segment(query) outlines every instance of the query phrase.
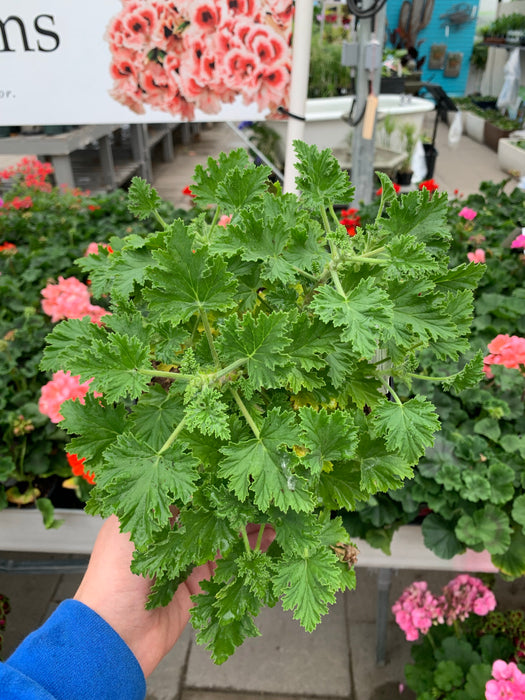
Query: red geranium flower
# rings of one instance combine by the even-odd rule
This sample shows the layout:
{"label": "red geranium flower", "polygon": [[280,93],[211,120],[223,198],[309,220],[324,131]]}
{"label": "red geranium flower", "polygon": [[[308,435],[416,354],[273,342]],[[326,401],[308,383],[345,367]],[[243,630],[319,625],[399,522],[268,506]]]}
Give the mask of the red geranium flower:
{"label": "red geranium flower", "polygon": [[419,185],[419,190],[427,189],[431,193],[439,188],[439,186],[435,181],[434,179],[427,179],[429,180],[422,181]]}
{"label": "red geranium flower", "polygon": [[192,197],[193,197],[197,196],[193,194],[190,188],[190,186],[186,186],[182,191],[182,194]]}
{"label": "red geranium flower", "polygon": [[15,244],[8,242],[4,242],[4,243],[0,245],[0,253],[2,253],[13,254],[17,252],[17,248]]}
{"label": "red geranium flower", "polygon": [[[396,194],[400,192],[401,188],[401,186],[400,185],[396,183],[392,183],[393,186],[396,193]],[[381,187],[377,190],[376,191],[376,196],[381,196],[382,194],[382,187]]]}
{"label": "red geranium flower", "polygon": [[95,484],[95,480],[93,474],[85,470],[85,458],[79,458],[76,454],[72,454],[66,453],[68,463],[71,468],[73,475],[82,477],[90,484]]}

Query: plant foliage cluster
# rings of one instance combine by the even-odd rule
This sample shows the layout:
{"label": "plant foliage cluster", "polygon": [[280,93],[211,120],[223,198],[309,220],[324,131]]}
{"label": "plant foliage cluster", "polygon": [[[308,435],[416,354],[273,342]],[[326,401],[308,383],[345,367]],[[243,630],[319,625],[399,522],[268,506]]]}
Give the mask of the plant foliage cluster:
{"label": "plant foliage cluster", "polygon": [[[50,334],[42,365],[45,370],[69,370],[84,380],[94,377],[91,387],[103,396],[62,404],[63,426],[72,438],[68,449],[83,457],[96,482],[86,509],[92,514],[116,514],[135,545],[132,570],[155,579],[148,606],[166,605],[189,569],[219,555],[215,574],[195,600],[191,621],[216,662],[223,662],[245,638],[259,634],[254,620],[261,606],[281,602],[308,631],[315,628],[339,589],[354,588],[353,553],[340,517],[331,517],[334,510],[351,510],[377,492],[400,488],[440,427],[433,403],[420,393],[401,401],[391,384],[414,381],[423,348],[446,368],[442,385],[455,392],[478,383],[483,363],[479,354],[466,364],[474,288],[483,270],[468,262],[449,268],[450,233],[446,195],[414,192],[398,198],[390,181],[383,176],[382,206],[374,224],[350,238],[334,212],[334,203],[351,201],[353,190],[331,152],[296,142],[299,195],[285,194],[268,182],[269,168],[252,164],[242,148],[197,167],[191,189],[197,203],[214,214],[210,225],[203,214],[187,225],[181,220],[164,222],[158,210],[159,196],[147,183],[135,178],[130,191],[130,209],[140,218],[155,216],[163,230],[108,241],[115,250],[80,260],[97,296],[109,295],[111,314],[100,327],[86,319],[61,321]],[[272,525],[277,536],[266,552],[261,551],[261,538],[251,548],[246,527]],[[227,227],[217,225],[223,214],[232,217]]]}
{"label": "plant foliage cluster", "polygon": [[[519,370],[493,366],[493,377],[456,395],[444,392],[432,382],[420,381],[413,385],[435,404],[443,427],[433,447],[428,449],[415,471],[415,477],[401,489],[373,498],[366,504],[358,504],[358,512],[349,516],[348,525],[353,535],[363,537],[388,552],[392,535],[400,524],[416,521],[426,514],[422,522],[425,544],[440,557],[449,558],[470,548],[477,551],[486,550],[492,555],[492,561],[506,576],[515,577],[525,574],[525,419],[523,407],[525,378]],[[451,263],[459,266],[467,257],[467,252],[482,246],[486,256],[486,271],[475,293],[472,347],[486,356],[488,344],[499,334],[524,336],[525,272],[523,250],[509,247],[525,222],[525,193],[516,187],[510,194],[505,193],[504,184],[483,183],[479,193],[451,203],[448,219],[453,235]],[[429,376],[441,371],[441,362],[424,352],[421,365],[424,373]],[[465,205],[478,213],[473,222],[467,222],[457,215]]]}
{"label": "plant foliage cluster", "polygon": [[[39,369],[45,338],[52,328],[51,319],[42,312],[40,290],[61,275],[66,278],[79,273],[74,260],[83,255],[89,243],[151,230],[149,222],[140,222],[128,212],[126,194],[121,190],[111,193],[94,195],[41,183],[29,184],[16,174],[6,182],[0,205],[0,294],[1,300],[0,321],[0,509],[8,505],[8,497],[20,503],[32,501],[37,494],[35,482],[54,474],[65,478],[71,475],[64,453],[66,434],[38,411],[39,390],[49,377]],[[38,505],[50,514],[50,502],[42,497]],[[167,215],[173,215],[175,210],[164,202],[160,208]]]}

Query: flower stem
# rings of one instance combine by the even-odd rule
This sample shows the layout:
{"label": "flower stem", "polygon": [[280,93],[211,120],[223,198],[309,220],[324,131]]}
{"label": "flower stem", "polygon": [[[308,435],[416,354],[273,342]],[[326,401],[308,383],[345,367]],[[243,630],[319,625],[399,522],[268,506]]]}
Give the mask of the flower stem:
{"label": "flower stem", "polygon": [[259,439],[260,435],[260,431],[259,430],[248,411],[237,390],[230,386],[230,390],[238,406],[256,438]]}
{"label": "flower stem", "polygon": [[171,446],[174,442],[184,427],[186,419],[187,418],[183,417],[174,430],[160,449],[157,454],[160,455],[167,451]]}

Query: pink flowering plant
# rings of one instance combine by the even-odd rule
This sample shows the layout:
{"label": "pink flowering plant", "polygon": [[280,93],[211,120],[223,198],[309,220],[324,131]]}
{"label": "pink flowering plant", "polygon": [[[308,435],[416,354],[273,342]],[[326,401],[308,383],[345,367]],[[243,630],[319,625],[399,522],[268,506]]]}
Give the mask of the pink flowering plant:
{"label": "pink flowering plant", "polygon": [[[246,638],[260,634],[254,620],[262,606],[279,602],[309,631],[315,629],[339,590],[354,587],[355,550],[336,510],[350,510],[374,493],[401,486],[440,427],[432,403],[416,393],[401,400],[392,383],[417,375],[421,346],[440,356],[447,367],[440,380],[452,390],[476,385],[483,376],[481,353],[463,363],[472,310],[464,298],[479,279],[479,265],[448,266],[447,196],[422,190],[398,197],[390,180],[382,174],[381,210],[366,234],[358,227],[350,238],[333,205],[352,201],[353,188],[331,152],[296,142],[299,195],[285,194],[269,180],[270,168],[253,164],[246,150],[238,149],[197,167],[190,188],[195,204],[207,209],[208,219],[201,215],[187,226],[181,219],[165,220],[158,210],[159,196],[146,182],[135,177],[129,192],[130,209],[139,217],[154,216],[163,230],[108,241],[114,252],[85,258],[78,264],[90,276],[93,294],[109,303],[99,326],[87,316],[60,321],[50,335],[41,366],[47,371],[67,373],[90,385],[83,401],[66,401],[60,408],[60,424],[72,438],[67,450],[81,458],[95,482],[86,508],[90,514],[116,514],[135,546],[132,570],[155,580],[147,607],[167,604],[189,568],[220,555],[214,577],[204,584],[191,615],[199,643],[206,645],[217,664],[225,661]],[[266,525],[275,529],[275,541],[266,553],[250,545],[246,527],[256,524],[261,538]]]}
{"label": "pink flowering plant", "polygon": [[525,194],[520,188],[506,194],[501,184],[484,183],[477,194],[450,202],[447,216],[452,232],[451,260],[453,265],[470,264],[479,272],[479,284],[474,293],[474,315],[471,340],[472,348],[483,352],[486,379],[477,387],[471,387],[460,393],[444,393],[432,378],[441,370],[439,358],[422,355],[426,378],[413,384],[435,403],[443,428],[416,468],[414,478],[401,489],[376,496],[347,518],[351,534],[364,538],[388,552],[393,534],[400,525],[412,522],[421,524],[426,546],[439,556],[448,559],[469,549],[489,552],[494,565],[510,578],[525,575],[525,416],[524,407],[525,385],[524,369],[525,319],[525,261],[521,242]]}
{"label": "pink flowering plant", "polygon": [[411,649],[413,663],[405,665],[406,685],[414,691],[418,700],[498,700],[502,698],[523,699],[525,694],[525,616],[522,610],[498,611],[494,593],[481,579],[467,574],[459,574],[445,586],[437,597],[429,589],[426,581],[416,581],[406,589],[392,607],[396,621],[408,641],[417,642]]}
{"label": "pink flowering plant", "polygon": [[122,10],[110,21],[106,34],[111,54],[110,73],[114,83],[111,94],[114,99],[141,115],[147,106],[185,120],[194,120],[196,110],[209,114],[217,114],[224,105],[238,100],[247,105],[255,102],[259,111],[275,112],[279,106],[287,107],[291,68],[291,30],[294,4],[289,0],[180,0],[176,3],[165,0],[122,0]]}
{"label": "pink flowering plant", "polygon": [[[64,490],[59,486],[73,475],[65,453],[66,435],[59,426],[61,401],[82,396],[86,390],[74,375],[60,376],[51,384],[52,374],[39,369],[45,337],[60,319],[86,317],[98,325],[108,313],[106,300],[93,297],[87,276],[74,262],[88,251],[94,253],[93,260],[111,253],[104,246],[109,235],[117,237],[146,231],[146,225],[136,220],[127,209],[126,196],[123,191],[95,195],[54,185],[51,165],[26,156],[17,164],[0,172],[1,195],[0,211],[0,508],[36,505],[42,512],[47,526],[57,525],[53,515],[53,505],[81,505],[75,494],[84,500],[88,492],[83,478],[74,477],[71,490]],[[162,202],[161,210],[164,215],[174,213],[173,207]]]}

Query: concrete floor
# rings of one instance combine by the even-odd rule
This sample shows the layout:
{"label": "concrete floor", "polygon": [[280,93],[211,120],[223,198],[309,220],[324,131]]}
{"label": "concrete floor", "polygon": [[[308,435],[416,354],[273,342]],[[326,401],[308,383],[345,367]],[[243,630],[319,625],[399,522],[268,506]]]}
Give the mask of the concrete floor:
{"label": "concrete floor", "polygon": [[[340,596],[319,628],[310,635],[304,633],[295,621],[278,607],[264,611],[257,620],[263,635],[259,639],[248,640],[226,664],[217,668],[210,661],[205,650],[195,645],[191,629],[187,629],[177,645],[149,679],[147,700],[289,700],[339,700],[409,700],[413,695],[407,690],[400,694],[399,685],[403,680],[403,667],[410,657],[410,647],[390,616],[386,641],[386,664],[376,666],[377,570],[357,567],[357,590]],[[60,601],[73,595],[80,580],[80,574],[0,574],[0,591],[10,598],[12,607],[5,634],[4,656],[8,655],[25,636],[48,616]],[[499,169],[496,153],[464,136],[456,148],[448,146],[446,125],[440,123],[436,145],[439,153],[434,176],[441,189],[466,195],[477,191],[482,180],[500,181],[506,176]],[[178,146],[174,162],[154,164],[154,184],[160,195],[180,206],[187,207],[191,204],[181,190],[190,183],[195,164],[205,164],[207,157],[243,144],[224,124],[203,128],[197,139],[187,146]],[[422,578],[428,581],[433,591],[437,592],[454,575],[446,572],[400,570],[394,571],[389,600],[390,606],[410,582]],[[525,599],[525,582],[508,583],[498,582],[499,597],[513,607],[523,606]],[[0,552],[0,560],[12,557],[26,559],[30,556]],[[433,117],[429,117],[425,127],[426,134],[432,135]]]}

